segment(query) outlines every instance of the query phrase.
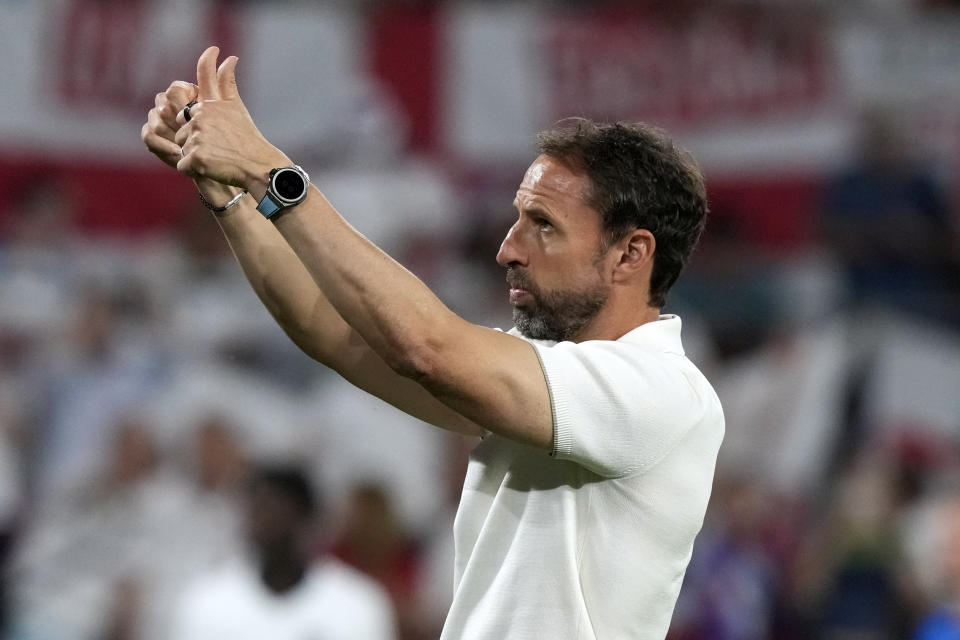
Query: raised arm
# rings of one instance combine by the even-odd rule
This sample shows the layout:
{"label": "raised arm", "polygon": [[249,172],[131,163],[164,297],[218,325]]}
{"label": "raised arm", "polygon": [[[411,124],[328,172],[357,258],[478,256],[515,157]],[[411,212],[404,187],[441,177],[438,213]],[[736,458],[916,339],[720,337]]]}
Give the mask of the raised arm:
{"label": "raised arm", "polygon": [[[215,216],[234,254],[256,294],[287,335],[308,355],[336,371],[350,382],[413,416],[440,427],[465,434],[480,435],[480,428],[438,401],[417,383],[394,372],[343,319],[327,300],[295,253],[272,224],[256,211],[252,196],[243,196],[233,207]],[[142,130],[142,139],[151,151],[173,167],[183,158],[174,138],[181,125],[175,120],[185,105],[192,100],[214,100],[219,97],[219,79],[215,76],[204,79],[199,88],[191,83],[176,82],[156,97],[156,104]],[[198,177],[197,184],[206,201],[221,207],[242,190]],[[209,74],[216,60],[216,51],[208,51],[200,62],[198,71]],[[227,60],[219,70],[220,76],[237,61],[233,58]]]}
{"label": "raised arm", "polygon": [[[547,450],[553,446],[552,413],[545,379],[533,345],[509,335],[472,325],[454,314],[419,280],[348,225],[318,190],[312,187],[305,201],[278,217],[276,227],[336,312],[395,374],[418,383],[443,404],[482,428]],[[253,200],[260,201],[266,190],[267,177],[271,169],[290,165],[289,159],[263,138],[244,107],[232,78],[236,60],[229,57],[220,70],[219,97],[195,106],[189,124],[178,115],[181,126],[174,139],[185,151],[177,170],[196,178],[207,178],[249,190]],[[216,49],[211,48],[200,58],[198,79],[201,89],[216,81],[215,66]]]}

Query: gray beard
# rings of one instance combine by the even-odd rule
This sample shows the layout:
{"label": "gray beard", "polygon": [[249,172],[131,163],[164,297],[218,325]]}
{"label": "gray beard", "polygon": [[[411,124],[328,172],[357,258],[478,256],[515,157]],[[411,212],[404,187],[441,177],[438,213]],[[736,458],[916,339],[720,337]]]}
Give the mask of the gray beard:
{"label": "gray beard", "polygon": [[514,306],[513,311],[513,322],[523,336],[532,339],[560,342],[570,340],[592,320],[606,304],[609,291],[600,285],[580,291],[555,291],[547,293],[529,289],[532,283],[527,283],[528,290],[533,294],[534,302],[532,306],[524,307]]}

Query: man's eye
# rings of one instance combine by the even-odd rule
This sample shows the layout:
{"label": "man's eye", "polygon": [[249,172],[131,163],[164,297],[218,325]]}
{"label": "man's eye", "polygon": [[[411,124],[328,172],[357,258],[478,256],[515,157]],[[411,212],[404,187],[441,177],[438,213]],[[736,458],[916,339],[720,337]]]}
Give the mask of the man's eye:
{"label": "man's eye", "polygon": [[554,226],[550,222],[546,220],[541,218],[535,220],[535,224],[541,229],[545,230],[546,229],[550,229]]}

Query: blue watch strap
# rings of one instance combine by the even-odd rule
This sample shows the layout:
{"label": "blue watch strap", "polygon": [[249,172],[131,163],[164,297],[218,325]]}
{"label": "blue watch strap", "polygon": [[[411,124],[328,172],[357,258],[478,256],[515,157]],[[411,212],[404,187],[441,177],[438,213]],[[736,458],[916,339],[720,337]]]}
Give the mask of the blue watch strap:
{"label": "blue watch strap", "polygon": [[257,206],[257,211],[261,213],[264,217],[268,219],[280,210],[282,207],[273,199],[268,191]]}

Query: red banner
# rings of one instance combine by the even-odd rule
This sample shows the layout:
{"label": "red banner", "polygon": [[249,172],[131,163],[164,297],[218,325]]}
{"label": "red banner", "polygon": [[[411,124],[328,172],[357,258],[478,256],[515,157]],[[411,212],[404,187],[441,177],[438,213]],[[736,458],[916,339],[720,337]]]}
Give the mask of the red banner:
{"label": "red banner", "polygon": [[225,51],[238,56],[240,40],[234,17],[238,12],[219,2],[201,4],[203,10],[198,11],[199,24],[191,25],[191,30],[196,36],[192,47],[185,49],[176,42],[159,40],[154,47],[145,47],[158,23],[157,17],[150,12],[150,4],[136,1],[119,3],[105,2],[101,0],[74,0],[56,19],[60,20],[51,30],[60,42],[59,63],[51,66],[58,75],[55,79],[59,99],[64,106],[131,108],[140,113],[146,105],[152,104],[155,92],[168,86],[171,78],[195,78],[195,61],[199,53],[208,43],[216,43]]}
{"label": "red banner", "polygon": [[829,96],[831,57],[820,19],[807,13],[797,16],[782,12],[764,16],[727,10],[707,10],[693,13],[680,18],[634,13],[584,16],[556,21],[548,28],[546,62],[550,80],[553,115],[557,118],[576,113],[604,119],[640,119],[670,126],[696,126],[725,120],[738,121],[798,114],[821,105]]}

